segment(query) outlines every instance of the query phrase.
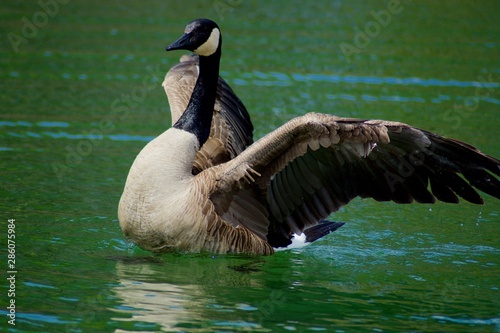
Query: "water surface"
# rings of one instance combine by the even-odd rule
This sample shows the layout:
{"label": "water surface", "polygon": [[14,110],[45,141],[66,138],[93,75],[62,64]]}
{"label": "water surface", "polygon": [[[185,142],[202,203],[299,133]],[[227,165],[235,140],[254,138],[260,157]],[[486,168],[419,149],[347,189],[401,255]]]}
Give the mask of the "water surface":
{"label": "water surface", "polygon": [[[170,126],[167,100],[160,85],[164,75],[182,54],[165,54],[164,47],[179,36],[188,20],[205,15],[218,21],[225,39],[221,72],[250,110],[258,138],[293,117],[312,111],[333,113],[342,116],[397,120],[469,142],[489,154],[500,157],[498,139],[500,91],[500,28],[497,2],[401,2],[401,10],[349,59],[341,52],[340,43],[355,44],[356,33],[374,20],[372,13],[388,9],[386,2],[318,1],[312,3],[276,1],[270,3],[229,1],[143,3],[132,1],[64,3],[24,42],[14,47],[7,37],[10,32],[23,36],[23,18],[30,20],[42,9],[37,3],[9,3],[2,12],[0,141],[1,231],[7,236],[8,219],[16,219],[16,326],[7,323],[8,283],[1,283],[1,332],[225,332],[242,331],[269,332],[500,332],[500,305],[500,203],[484,194],[485,205],[399,205],[356,199],[331,218],[348,223],[337,232],[308,247],[263,258],[182,254],[152,255],[124,241],[116,216],[117,205],[130,165],[142,146]],[[7,273],[7,238],[1,238],[2,270]]]}

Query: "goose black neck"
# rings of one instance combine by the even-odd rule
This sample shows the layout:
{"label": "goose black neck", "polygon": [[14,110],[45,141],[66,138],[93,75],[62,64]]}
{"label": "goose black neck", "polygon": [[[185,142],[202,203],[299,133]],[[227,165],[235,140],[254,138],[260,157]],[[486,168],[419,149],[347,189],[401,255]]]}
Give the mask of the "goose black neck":
{"label": "goose black neck", "polygon": [[187,131],[194,134],[197,137],[200,147],[206,142],[209,137],[215,102],[217,90],[220,60],[221,54],[221,47],[220,45],[215,53],[209,56],[199,56],[199,74],[192,94],[186,110],[173,127]]}

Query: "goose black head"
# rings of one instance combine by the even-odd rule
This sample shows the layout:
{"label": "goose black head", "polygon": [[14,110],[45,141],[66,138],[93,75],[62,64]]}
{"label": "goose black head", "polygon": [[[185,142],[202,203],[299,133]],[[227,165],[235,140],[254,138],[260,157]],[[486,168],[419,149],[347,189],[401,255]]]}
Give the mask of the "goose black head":
{"label": "goose black head", "polygon": [[214,22],[208,19],[196,19],[188,24],[185,29],[184,33],[178,40],[166,47],[167,51],[183,49],[191,51],[201,56],[209,56],[213,54],[218,50],[220,50],[221,44],[221,34],[218,25]]}

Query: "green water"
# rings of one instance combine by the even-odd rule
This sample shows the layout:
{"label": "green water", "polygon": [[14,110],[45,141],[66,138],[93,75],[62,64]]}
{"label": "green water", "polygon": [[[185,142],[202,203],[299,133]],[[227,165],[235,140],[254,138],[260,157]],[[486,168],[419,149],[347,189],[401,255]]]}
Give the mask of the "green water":
{"label": "green water", "polygon": [[[165,54],[164,47],[179,36],[188,20],[208,16],[219,22],[224,38],[222,74],[249,108],[259,137],[287,120],[311,110],[346,116],[397,120],[466,141],[493,156],[500,157],[498,138],[500,98],[500,3],[496,1],[403,1],[397,6],[385,1],[258,2],[219,0],[217,1],[73,1],[42,9],[37,2],[8,1],[1,6],[0,177],[1,238],[0,332],[222,332],[245,331],[268,332],[500,332],[500,202],[484,194],[485,205],[398,205],[357,199],[332,217],[348,223],[337,232],[308,247],[263,258],[198,255],[152,255],[124,242],[115,212],[128,170],[138,151],[152,138],[171,126],[167,100],[160,85],[164,74],[181,54]],[[8,227],[15,225],[15,266],[8,268]],[[15,300],[15,326],[8,323],[8,305]],[[15,270],[15,296],[9,296],[9,282],[10,270]],[[341,52],[342,42],[357,48],[351,55]],[[370,36],[362,40],[358,33],[367,29]],[[372,11],[383,21],[376,23]]]}

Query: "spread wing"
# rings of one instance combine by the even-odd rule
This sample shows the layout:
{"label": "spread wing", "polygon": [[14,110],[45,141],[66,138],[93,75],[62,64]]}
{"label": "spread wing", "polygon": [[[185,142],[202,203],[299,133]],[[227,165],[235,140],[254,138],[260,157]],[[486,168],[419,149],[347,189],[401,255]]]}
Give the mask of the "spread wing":
{"label": "spread wing", "polygon": [[[219,76],[217,96],[214,108],[214,115],[209,138],[197,155],[193,169],[194,174],[215,165],[228,161],[236,156],[253,142],[253,127],[248,113],[244,105],[225,81]],[[168,97],[172,118],[172,124],[176,122],[185,110],[187,106],[196,82],[199,73],[198,64],[198,57],[193,55],[181,57],[181,62],[173,66],[166,75],[162,85]]]}
{"label": "spread wing", "polygon": [[[294,119],[257,141],[232,160],[215,168],[218,186],[212,197],[215,206],[222,211],[231,205],[229,201],[242,190],[257,189],[263,205],[268,213],[269,233],[265,236],[272,246],[287,246],[291,232],[300,234],[304,229],[314,225],[358,196],[382,201],[434,203],[436,199],[446,202],[457,203],[460,197],[471,202],[481,204],[483,200],[474,187],[500,199],[500,161],[482,153],[472,146],[456,140],[446,138],[400,123],[377,120],[365,120],[341,118],[329,115],[312,113]],[[258,230],[257,226],[250,223],[250,228]]]}

